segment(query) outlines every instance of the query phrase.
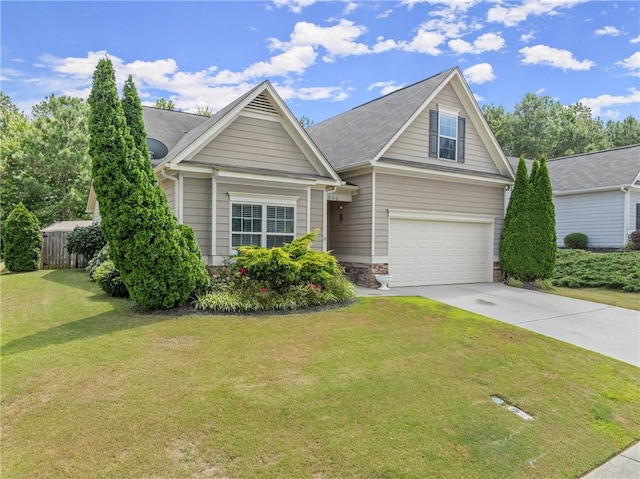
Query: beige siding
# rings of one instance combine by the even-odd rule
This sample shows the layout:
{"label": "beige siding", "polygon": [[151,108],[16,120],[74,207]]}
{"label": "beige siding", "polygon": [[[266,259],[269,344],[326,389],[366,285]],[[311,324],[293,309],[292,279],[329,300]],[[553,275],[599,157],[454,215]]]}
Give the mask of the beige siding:
{"label": "beige siding", "polygon": [[159,178],[159,184],[165,193],[169,206],[176,216],[175,203],[175,182],[171,180],[164,178]]}
{"label": "beige siding", "polygon": [[[218,183],[217,188],[216,220],[217,224],[216,245],[216,256],[226,256],[230,254],[230,203],[229,192],[265,195],[293,196],[298,197],[296,207],[296,228],[295,235],[299,236],[307,233],[307,189],[293,189],[261,187],[242,185]],[[317,227],[322,230],[321,208],[322,192],[312,192],[312,204],[311,211],[312,215],[311,228]],[[321,244],[313,246],[321,249]],[[319,218],[315,217],[320,212]],[[324,233],[321,231],[319,237]]]}
{"label": "beige siding", "polygon": [[193,178],[185,177],[183,180],[183,223],[193,228],[197,240],[200,247],[203,258],[210,254],[211,246],[211,179],[205,178]]}
{"label": "beige siding", "polygon": [[[446,85],[438,96],[414,121],[398,138],[383,155],[385,157],[437,165],[458,167],[462,169],[493,173],[499,173],[498,169],[492,160],[479,135],[477,130],[464,110],[460,101],[451,85]],[[429,157],[429,110],[437,110],[439,106],[460,111],[459,116],[466,118],[465,139],[465,163],[459,163],[447,160],[441,160]]]}
{"label": "beige siding", "polygon": [[[338,256],[371,256],[371,250],[372,176],[369,174],[350,177],[344,176],[343,179],[358,186],[358,194],[353,197],[352,202],[329,202],[329,248]],[[342,222],[339,218],[342,213]]]}
{"label": "beige siding", "polygon": [[194,157],[192,161],[214,164],[231,165],[238,167],[265,168],[305,174],[317,174],[317,172],[283,127],[279,122],[240,116],[222,132],[208,145]]}
{"label": "beige siding", "polygon": [[498,256],[503,217],[504,190],[502,186],[484,186],[423,179],[392,175],[376,174],[376,255],[388,255],[388,209],[401,209],[435,211],[495,216],[494,255]]}

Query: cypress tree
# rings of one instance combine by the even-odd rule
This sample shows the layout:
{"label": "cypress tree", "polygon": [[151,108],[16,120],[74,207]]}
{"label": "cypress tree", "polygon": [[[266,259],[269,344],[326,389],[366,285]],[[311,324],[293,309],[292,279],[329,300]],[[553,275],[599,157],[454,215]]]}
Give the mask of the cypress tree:
{"label": "cypress tree", "polygon": [[[118,97],[112,63],[106,58],[98,62],[94,75],[92,91],[89,100],[91,108],[90,121],[90,149],[94,186],[101,211],[103,230],[109,244],[109,254],[134,300],[145,309],[169,308],[184,304],[195,289],[206,284],[207,276],[198,252],[193,247],[193,233],[178,224],[169,207],[163,192],[155,180],[146,148],[136,142],[146,142],[139,98],[131,80],[125,91],[125,101],[121,103]],[[134,131],[128,126],[125,107]]]}
{"label": "cypress tree", "polygon": [[546,161],[543,155],[539,160],[535,178],[531,185],[530,209],[531,225],[531,237],[535,239],[532,243],[532,255],[534,268],[533,275],[535,279],[547,279],[552,277],[555,268],[557,248],[556,242],[555,211],[552,199],[552,189]]}
{"label": "cypress tree", "polygon": [[530,193],[528,173],[525,161],[521,156],[517,169],[515,182],[505,216],[500,245],[500,257],[501,267],[505,275],[523,281],[531,280],[530,273],[532,267],[530,254],[532,241],[529,231],[529,201]]}
{"label": "cypress tree", "polygon": [[3,233],[3,255],[6,268],[12,272],[21,272],[36,271],[39,267],[42,244],[42,237],[38,220],[35,214],[31,212],[20,202],[12,211],[7,218]]}

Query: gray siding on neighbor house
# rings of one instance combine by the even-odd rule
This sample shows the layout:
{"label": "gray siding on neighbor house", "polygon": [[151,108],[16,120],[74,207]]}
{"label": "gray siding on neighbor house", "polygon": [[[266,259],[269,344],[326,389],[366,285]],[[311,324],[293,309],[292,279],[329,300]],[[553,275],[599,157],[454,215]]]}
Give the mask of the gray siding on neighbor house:
{"label": "gray siding on neighbor house", "polygon": [[629,211],[628,234],[640,228],[640,224],[637,223],[637,212],[637,208],[640,208],[640,190],[634,189],[630,190],[629,205]]}
{"label": "gray siding on neighbor house", "polygon": [[[329,237],[328,248],[334,252],[338,258],[346,256],[371,256],[371,237],[372,227],[371,223],[372,213],[372,177],[371,173],[354,176],[343,175],[343,179],[359,187],[358,193],[353,197],[351,202],[329,202]],[[339,220],[342,213],[342,221]]]}
{"label": "gray siding on neighbor house", "polygon": [[[452,86],[447,84],[436,98],[405,130],[382,156],[395,159],[419,162],[429,164],[458,167],[462,169],[493,173],[499,173],[498,169],[491,158],[480,137],[476,128],[471,122]],[[429,110],[437,110],[439,106],[460,111],[458,116],[466,118],[465,127],[465,163],[459,163],[448,160],[443,160],[429,157]]]}
{"label": "gray siding on neighbor house", "polygon": [[197,162],[224,165],[231,165],[235,167],[264,168],[295,173],[315,175],[316,171],[288,133],[279,122],[244,116],[240,116],[227,127],[195,156],[192,161]]}
{"label": "gray siding on neighbor house", "polygon": [[625,193],[619,190],[570,195],[554,196],[556,219],[557,245],[563,246],[563,240],[566,235],[576,231],[588,235],[588,247],[621,247],[626,241],[624,237],[624,229]]}
{"label": "gray siding on neighbor house", "polygon": [[195,178],[185,177],[183,180],[183,223],[193,228],[198,243],[200,248],[204,260],[210,254],[211,248],[211,178]]}
{"label": "gray siding on neighbor house", "polygon": [[[298,236],[307,233],[307,189],[301,189],[273,188],[233,184],[218,183],[216,186],[217,193],[216,210],[216,256],[227,256],[231,253],[230,248],[230,226],[229,222],[230,206],[230,201],[229,192],[240,193],[266,195],[291,196],[298,197],[296,205],[296,227],[295,235]],[[312,195],[312,201],[318,197]],[[312,214],[314,209],[312,206]]]}
{"label": "gray siding on neighbor house", "polygon": [[389,209],[434,211],[493,216],[495,220],[494,241],[494,255],[497,259],[499,252],[499,244],[503,221],[504,195],[504,187],[499,185],[491,186],[472,185],[460,183],[416,178],[378,173],[376,177],[376,249],[375,254],[384,256],[388,254],[388,241]]}
{"label": "gray siding on neighbor house", "polygon": [[166,178],[161,178],[157,181],[165,193],[169,206],[174,213],[177,218],[177,212],[175,209],[175,186],[176,182]]}

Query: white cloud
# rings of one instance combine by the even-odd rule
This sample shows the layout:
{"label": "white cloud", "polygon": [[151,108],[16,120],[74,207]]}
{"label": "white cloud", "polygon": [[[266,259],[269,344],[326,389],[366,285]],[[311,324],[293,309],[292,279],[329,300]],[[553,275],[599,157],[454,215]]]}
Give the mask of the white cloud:
{"label": "white cloud", "polygon": [[487,33],[478,37],[472,44],[459,38],[452,40],[448,42],[449,47],[455,52],[459,54],[472,53],[476,54],[488,51],[496,51],[501,49],[504,47],[505,43],[504,39],[499,35],[492,33]]}
{"label": "white cloud", "polygon": [[543,45],[537,45],[532,47],[524,47],[518,51],[523,55],[521,62],[522,64],[537,65],[547,65],[565,70],[589,70],[597,64],[590,60],[577,61],[571,52],[567,50],[558,49]]}
{"label": "white cloud", "polygon": [[316,3],[317,0],[273,0],[274,5],[279,8],[286,7],[293,13],[301,13],[304,8]]}
{"label": "white cloud", "polygon": [[484,102],[487,100],[479,94],[473,93],[474,99],[475,97],[476,102],[481,103],[479,102]]}
{"label": "white cloud", "polygon": [[518,24],[525,20],[531,15],[537,16],[546,15],[557,15],[560,8],[569,8],[589,0],[525,0],[525,1],[512,7],[510,3],[508,6],[498,5],[489,9],[487,13],[487,20],[491,22],[498,22],[510,27]]}
{"label": "white cloud", "polygon": [[440,33],[431,31],[419,30],[415,37],[409,42],[400,42],[400,48],[405,51],[411,52],[424,53],[436,56],[442,53],[438,47],[445,41],[445,36]]}
{"label": "white cloud", "polygon": [[640,105],[640,91],[634,87],[628,90],[630,92],[627,96],[622,95],[614,96],[615,95],[605,94],[601,95],[595,98],[583,98],[578,101],[591,109],[594,116],[601,116],[601,109],[615,105],[631,104],[636,103]]}
{"label": "white cloud", "polygon": [[443,5],[449,8],[455,9],[457,10],[466,11],[473,6],[479,2],[479,0],[402,0],[400,4],[408,6],[409,9],[413,8],[416,4],[424,3],[428,3],[434,5]]}
{"label": "white cloud", "polygon": [[616,27],[612,26],[606,26],[598,30],[597,28],[593,33],[597,36],[619,36],[621,33]]}
{"label": "white cloud", "polygon": [[388,81],[384,82],[377,82],[370,85],[366,90],[380,89],[380,93],[383,95],[386,95],[404,87],[404,84],[398,85],[393,81]]}
{"label": "white cloud", "polygon": [[601,112],[601,116],[615,120],[620,117],[621,113],[619,110],[615,110],[611,109],[613,110],[606,110]]}
{"label": "white cloud", "polygon": [[387,18],[392,12],[393,14],[393,9],[388,9],[383,12],[377,15],[376,18],[378,19]]}
{"label": "white cloud", "polygon": [[347,3],[343,12],[343,15],[347,15],[351,13],[357,9],[359,5],[355,2],[350,2],[348,3]]}
{"label": "white cloud", "polygon": [[496,77],[494,73],[491,65],[487,63],[481,63],[472,66],[464,70],[463,74],[467,81],[471,84],[481,84],[490,81],[494,80]]}
{"label": "white cloud", "polygon": [[521,35],[519,39],[520,41],[524,43],[528,43],[533,39],[535,38],[535,32],[531,31],[531,32],[524,34]]}
{"label": "white cloud", "polygon": [[621,61],[616,62],[616,65],[619,65],[628,70],[630,75],[636,76],[640,76],[640,52],[636,52],[627,58]]}
{"label": "white cloud", "polygon": [[630,40],[630,43],[640,43],[640,35],[636,37],[635,37]]}

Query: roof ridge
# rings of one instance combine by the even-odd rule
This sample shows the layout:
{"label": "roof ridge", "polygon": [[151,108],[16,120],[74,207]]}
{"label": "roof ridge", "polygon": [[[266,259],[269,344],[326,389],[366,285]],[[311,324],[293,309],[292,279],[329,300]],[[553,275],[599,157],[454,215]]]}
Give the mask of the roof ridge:
{"label": "roof ridge", "polygon": [[558,161],[561,160],[578,157],[582,157],[597,154],[620,150],[629,148],[640,147],[640,143],[637,144],[627,145],[611,148],[589,152],[559,157],[554,158],[546,160],[548,162]]}

